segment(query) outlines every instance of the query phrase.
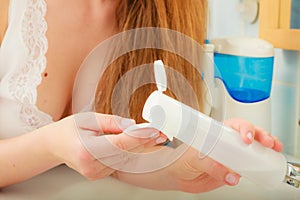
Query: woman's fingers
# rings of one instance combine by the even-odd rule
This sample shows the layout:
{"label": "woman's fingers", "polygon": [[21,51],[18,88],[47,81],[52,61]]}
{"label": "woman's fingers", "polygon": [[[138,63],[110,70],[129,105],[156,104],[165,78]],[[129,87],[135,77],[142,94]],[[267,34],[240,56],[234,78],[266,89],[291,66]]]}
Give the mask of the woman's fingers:
{"label": "woman's fingers", "polygon": [[154,146],[158,144],[164,143],[167,139],[166,137],[157,130],[152,128],[148,128],[150,129],[143,129],[142,132],[144,132],[142,137],[139,137],[139,134],[136,134],[136,137],[131,134],[129,135],[124,133],[116,135],[107,135],[105,136],[111,143],[113,145],[119,149],[121,150],[135,152],[134,150],[141,146],[144,147]]}
{"label": "woman's fingers", "polygon": [[246,121],[241,119],[231,119],[224,122],[225,125],[230,127],[234,129],[239,132],[240,132],[241,136],[241,137],[246,144],[251,144],[254,140],[254,139],[260,143],[264,146],[268,148],[271,148],[278,152],[282,151],[283,146],[281,142],[278,139],[278,138],[270,134],[270,133],[263,129],[259,127],[257,127]]}
{"label": "woman's fingers", "polygon": [[200,171],[201,169],[210,176],[217,180],[218,181],[224,182],[229,185],[234,185],[238,184],[240,176],[234,173],[229,171],[229,169],[223,166],[223,165],[219,163],[207,156],[203,158],[199,155],[199,159],[192,159],[191,162],[191,166],[197,166],[197,167]]}
{"label": "woman's fingers", "polygon": [[[73,126],[76,131],[79,141],[77,148],[72,147],[70,148],[74,155],[74,159],[67,159],[66,164],[80,173],[84,176],[91,180],[93,180],[106,177],[116,170],[122,170],[125,164],[136,157],[138,153],[142,152],[145,148],[152,147],[158,144],[165,142],[167,138],[157,130],[153,128],[146,128],[132,132],[123,133],[124,130],[136,123],[132,120],[116,116],[95,113],[89,112],[91,113],[82,113],[74,115],[74,118],[68,118],[64,121],[66,124],[68,119],[69,119],[69,124]],[[111,134],[107,135],[104,133],[118,133],[116,134]]]}
{"label": "woman's fingers", "polygon": [[279,140],[278,138],[274,136],[274,144],[273,149],[278,152],[281,152],[283,149],[283,145]]}
{"label": "woman's fingers", "polygon": [[274,140],[272,136],[266,131],[260,128],[257,128],[255,139],[259,142],[264,146],[269,148],[273,148],[274,144]]}
{"label": "woman's fingers", "polygon": [[88,113],[81,113],[74,115],[74,119],[77,126],[80,129],[93,131],[97,133],[96,135],[102,135],[108,133],[120,133],[127,128],[135,124],[135,121],[131,119],[123,118],[118,116],[112,115],[103,114],[91,112],[86,112]]}
{"label": "woman's fingers", "polygon": [[277,137],[273,136],[269,133],[263,129],[258,127],[256,127],[256,132],[255,139],[263,145],[263,146],[274,149],[276,151],[280,152],[282,150],[283,146],[281,142],[279,141]]}
{"label": "woman's fingers", "polygon": [[[238,174],[232,172],[221,164],[215,161],[208,156],[204,157],[200,155],[198,151],[190,147],[184,154],[182,158],[181,157],[182,162],[178,162],[174,164],[174,169],[176,176],[180,177],[184,180],[181,184],[188,183],[190,184],[189,181],[197,181],[200,175],[203,182],[206,176],[210,177],[209,181],[213,180],[217,185],[221,184],[234,185],[238,184],[240,177]],[[184,185],[181,186],[184,187]]]}
{"label": "woman's fingers", "polygon": [[[123,133],[123,130],[136,123],[132,120],[123,118],[118,116],[106,115],[89,112],[90,113],[80,113],[66,118],[55,124],[57,134],[58,133],[64,133],[61,142],[54,140],[50,143],[53,144],[49,148],[54,156],[90,180],[94,180],[106,177],[111,174],[116,170],[122,170],[125,165],[134,168],[134,166],[129,163],[135,163],[135,159],[138,153],[142,152],[146,148],[155,146],[166,141],[166,137],[157,130],[153,128],[148,128],[132,133]],[[118,133],[106,135],[101,133]]]}
{"label": "woman's fingers", "polygon": [[225,125],[232,128],[237,131],[240,132],[242,140],[247,144],[251,144],[254,140],[255,136],[255,127],[250,123],[244,120],[240,119],[229,119],[224,122]]}
{"label": "woman's fingers", "polygon": [[221,181],[214,179],[209,175],[205,173],[202,173],[195,179],[191,181],[182,181],[180,189],[181,190],[185,192],[198,194],[199,193],[208,192],[215,189],[219,188],[225,185],[224,181]]}
{"label": "woman's fingers", "polygon": [[97,123],[98,121],[99,126],[104,133],[108,133],[106,132],[112,133],[116,133],[121,132],[127,128],[135,124],[135,121],[132,119],[124,118],[117,116],[113,115],[109,115],[96,113]]}
{"label": "woman's fingers", "polygon": [[117,170],[121,170],[128,161],[133,159],[141,152],[145,149],[156,145],[166,141],[166,138],[155,129],[147,129],[148,136],[147,138],[144,132],[142,138],[134,136],[123,133],[119,134],[114,134],[98,136],[94,136],[87,134],[83,131],[80,138],[83,145],[93,158],[98,161],[102,164],[110,168]]}

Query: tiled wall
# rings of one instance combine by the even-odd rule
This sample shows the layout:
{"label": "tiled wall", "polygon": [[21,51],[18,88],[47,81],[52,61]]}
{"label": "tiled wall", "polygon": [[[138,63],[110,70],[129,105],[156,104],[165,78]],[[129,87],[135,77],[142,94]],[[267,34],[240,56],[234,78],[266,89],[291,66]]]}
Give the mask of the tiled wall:
{"label": "tiled wall", "polygon": [[293,155],[297,155],[300,151],[298,150],[299,142],[299,127],[298,123],[299,115],[299,84],[300,86],[299,77],[300,66],[299,59],[299,52],[295,51],[284,51],[280,49],[275,49],[275,63],[274,68],[272,97],[272,133],[277,136],[284,144],[284,151],[288,153]]}
{"label": "tiled wall", "polygon": [[245,23],[241,20],[240,11],[239,13],[240,7],[240,0],[209,0],[210,14],[209,25],[210,23],[209,30],[209,37],[212,38],[218,37],[237,36],[245,35],[249,36],[258,37],[258,23],[249,24]]}
{"label": "tiled wall", "polygon": [[[284,144],[284,152],[290,154],[300,156],[300,131],[298,123],[300,116],[300,53],[296,51],[288,51],[280,49],[275,49],[275,60],[273,81],[271,97],[272,101],[272,134],[276,135]],[[214,38],[238,36],[245,36],[258,37],[258,22],[250,24],[242,19],[239,11],[239,7],[241,0],[209,0],[210,8],[209,31],[209,38]]]}

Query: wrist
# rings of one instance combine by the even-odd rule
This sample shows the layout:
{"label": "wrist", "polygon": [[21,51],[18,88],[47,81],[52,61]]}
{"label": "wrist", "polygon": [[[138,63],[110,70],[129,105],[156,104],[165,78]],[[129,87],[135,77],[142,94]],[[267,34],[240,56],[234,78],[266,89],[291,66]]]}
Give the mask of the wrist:
{"label": "wrist", "polygon": [[42,145],[43,153],[45,157],[49,162],[49,164],[53,165],[53,167],[56,166],[63,164],[63,162],[58,153],[57,152],[57,147],[55,147],[57,144],[55,133],[53,133],[53,131],[50,127],[54,126],[52,124],[47,126],[46,126],[36,130],[34,134],[36,134],[38,138],[38,141],[36,142],[40,142],[40,145]]}

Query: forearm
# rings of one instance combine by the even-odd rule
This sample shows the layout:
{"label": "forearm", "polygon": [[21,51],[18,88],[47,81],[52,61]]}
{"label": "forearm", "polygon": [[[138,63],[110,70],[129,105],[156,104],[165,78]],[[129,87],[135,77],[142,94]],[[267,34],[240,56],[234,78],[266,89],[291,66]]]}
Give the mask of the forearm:
{"label": "forearm", "polygon": [[23,181],[41,173],[60,164],[50,153],[47,147],[47,141],[45,141],[44,134],[51,134],[38,130],[18,137],[8,139],[0,140],[0,187],[4,187],[9,185]]}

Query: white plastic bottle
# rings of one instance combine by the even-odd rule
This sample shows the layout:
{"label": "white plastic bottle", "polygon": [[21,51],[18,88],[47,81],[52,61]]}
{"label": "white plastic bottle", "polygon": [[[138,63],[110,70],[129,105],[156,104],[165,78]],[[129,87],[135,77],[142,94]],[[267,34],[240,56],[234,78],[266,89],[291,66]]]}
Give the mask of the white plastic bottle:
{"label": "white plastic bottle", "polygon": [[255,141],[252,144],[248,145],[243,142],[238,132],[225,126],[221,123],[198,111],[162,93],[167,89],[166,75],[162,61],[156,61],[154,64],[155,77],[158,90],[153,92],[148,98],[144,106],[142,115],[144,119],[148,121],[150,127],[154,127],[162,132],[172,141],[174,137],[186,144],[190,145],[201,152],[201,155],[208,156],[253,182],[271,188],[277,188],[283,181],[295,187],[299,187],[300,183],[300,174],[295,170],[294,166],[288,163],[284,155],[269,148],[264,147],[259,143]]}
{"label": "white plastic bottle", "polygon": [[256,141],[249,145],[245,144],[238,133],[209,117],[175,100],[159,91],[155,91],[149,97],[145,104],[143,112],[143,118],[150,122],[151,124],[165,134],[171,141],[174,137],[198,150],[203,154],[210,157],[255,183],[263,185],[272,188],[276,187],[285,180],[287,169],[287,161],[283,154],[274,151],[274,150],[264,147]]}

